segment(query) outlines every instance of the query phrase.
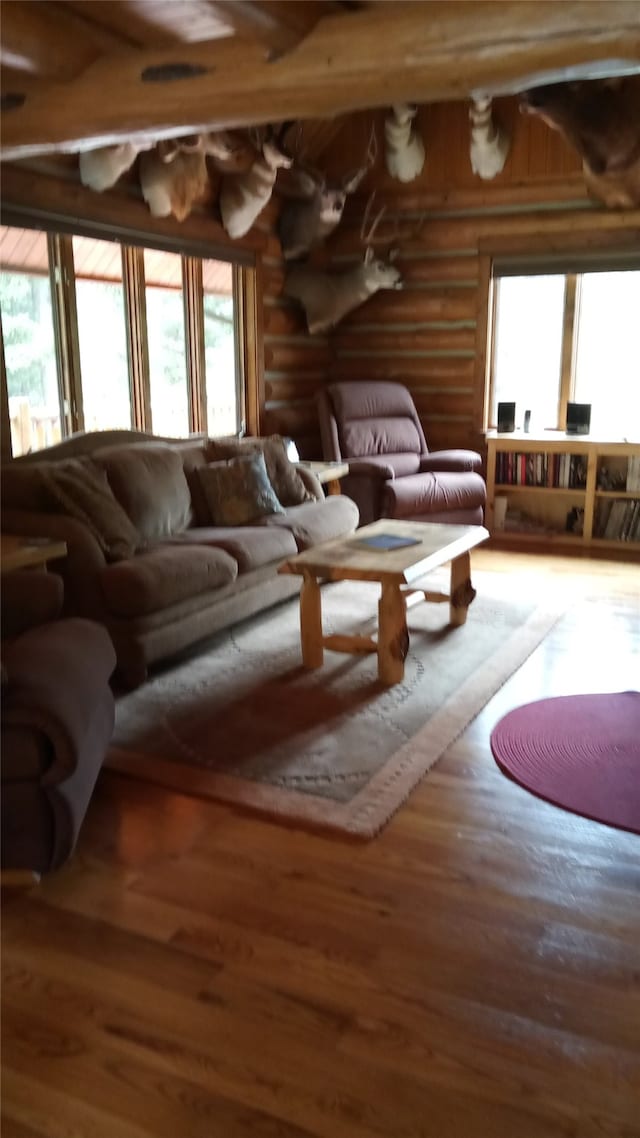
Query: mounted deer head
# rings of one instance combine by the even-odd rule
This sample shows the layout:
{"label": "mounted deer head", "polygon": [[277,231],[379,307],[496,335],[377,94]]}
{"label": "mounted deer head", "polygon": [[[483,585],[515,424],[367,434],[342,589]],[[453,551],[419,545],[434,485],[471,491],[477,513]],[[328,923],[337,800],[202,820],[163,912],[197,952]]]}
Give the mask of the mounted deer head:
{"label": "mounted deer head", "polygon": [[539,116],[552,128],[558,130],[582,158],[585,181],[590,193],[611,208],[631,208],[640,205],[640,76],[561,83],[540,87],[524,92],[521,98],[521,111]]}
{"label": "mounted deer head", "polygon": [[473,98],[469,111],[471,127],[470,154],[472,170],[484,180],[492,179],[503,169],[509,149],[510,141],[506,132],[496,121],[492,113],[492,101],[489,97]]}
{"label": "mounted deer head", "polygon": [[[386,260],[376,259],[373,248],[374,232],[384,212],[383,208],[378,214],[364,237],[366,248],[363,262],[355,267],[339,272],[327,272],[302,264],[294,266],[288,271],[283,292],[288,296],[298,301],[305,310],[308,330],[312,334],[329,330],[339,323],[342,318],[381,289],[399,289],[403,287],[400,272],[391,263],[397,254],[397,250],[389,251]],[[363,222],[360,236],[363,237],[373,199],[371,194]]]}
{"label": "mounted deer head", "polygon": [[79,156],[80,177],[82,184],[96,191],[101,192],[113,186],[124,173],[132,166],[140,152],[144,149],[148,149],[155,144],[150,141],[147,145],[126,143],[118,145],[103,147],[83,152]]}
{"label": "mounted deer head", "polygon": [[245,236],[251,228],[271,197],[278,169],[291,167],[292,159],[281,147],[281,138],[284,128],[277,135],[271,130],[259,142],[259,148],[249,170],[224,174],[221,182],[219,198],[219,206],[224,230],[234,239]]}
{"label": "mounted deer head", "polygon": [[418,108],[414,105],[403,103],[393,106],[384,123],[385,143],[385,162],[389,174],[401,182],[406,183],[415,179],[422,171],[425,160],[425,150],[423,141],[412,125]]}
{"label": "mounted deer head", "polygon": [[165,217],[173,214],[180,222],[187,217],[194,203],[205,194],[208,184],[206,155],[223,162],[232,157],[241,144],[235,136],[222,131],[198,134],[158,142],[154,149],[143,154],[140,161],[140,180],[143,196],[154,217]]}
{"label": "mounted deer head", "polygon": [[338,226],[342,217],[347,195],[355,192],[374,163],[377,155],[377,141],[374,127],[371,128],[364,164],[355,171],[345,176],[336,184],[328,184],[323,174],[297,163],[294,168],[295,185],[286,191],[303,200],[288,200],[283,206],[278,223],[278,231],[285,261],[303,257],[314,247],[321,243]]}

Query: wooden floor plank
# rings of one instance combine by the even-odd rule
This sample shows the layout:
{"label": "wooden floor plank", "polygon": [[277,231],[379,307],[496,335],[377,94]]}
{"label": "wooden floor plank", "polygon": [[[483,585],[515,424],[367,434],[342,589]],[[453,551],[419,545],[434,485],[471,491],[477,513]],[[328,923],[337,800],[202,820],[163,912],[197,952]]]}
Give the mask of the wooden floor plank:
{"label": "wooden floor plank", "polygon": [[640,1138],[640,838],[559,810],[505,779],[490,756],[491,727],[511,706],[550,695],[637,687],[640,676],[640,608],[637,565],[576,558],[552,558],[479,549],[473,560],[477,578],[494,573],[505,591],[564,598],[565,615],[426,777],[375,840],[360,844],[304,833],[103,771],[71,863],[33,889],[3,893],[2,1138],[608,1138]]}

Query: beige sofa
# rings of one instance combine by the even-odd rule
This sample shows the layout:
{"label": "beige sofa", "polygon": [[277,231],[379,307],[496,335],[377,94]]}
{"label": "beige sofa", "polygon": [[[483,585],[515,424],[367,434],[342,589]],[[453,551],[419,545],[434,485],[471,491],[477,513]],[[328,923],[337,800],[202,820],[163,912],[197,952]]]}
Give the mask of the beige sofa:
{"label": "beige sofa", "polygon": [[[192,438],[170,441],[130,430],[77,434],[53,447],[15,460],[2,469],[2,530],[8,533],[62,539],[67,543],[68,555],[54,564],[65,585],[64,614],[94,618],[106,626],[116,649],[119,679],[130,688],[144,681],[148,666],[194,644],[221,629],[298,592],[302,578],[277,574],[279,564],[302,549],[352,533],[358,525],[358,507],[346,496],[326,496],[312,472],[287,462],[282,440]],[[209,475],[219,476],[221,468],[244,466],[255,450],[263,455],[270,482],[277,490],[279,511],[253,518],[249,524],[217,525],[207,497]]]}

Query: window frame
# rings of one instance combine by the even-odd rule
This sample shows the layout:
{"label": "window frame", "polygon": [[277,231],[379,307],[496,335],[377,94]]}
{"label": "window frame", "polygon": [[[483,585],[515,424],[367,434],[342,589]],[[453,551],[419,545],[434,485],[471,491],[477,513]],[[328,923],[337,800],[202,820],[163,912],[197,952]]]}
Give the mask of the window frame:
{"label": "window frame", "polygon": [[[580,293],[580,274],[597,270],[640,269],[640,232],[636,229],[598,230],[587,237],[583,234],[555,234],[547,249],[541,248],[540,237],[530,234],[513,237],[488,237],[479,242],[479,275],[476,332],[476,398],[474,410],[475,425],[481,434],[496,430],[496,424],[490,422],[490,412],[493,400],[493,371],[497,294],[495,283],[500,277],[510,275],[527,275],[527,266],[536,275],[547,273],[563,274],[566,279],[562,340],[561,372],[559,385],[557,430],[565,431],[567,406],[574,392]],[[509,265],[509,272],[500,272],[500,265]]]}
{"label": "window frame", "polygon": [[[108,223],[74,223],[58,218],[50,228],[42,217],[37,219],[14,210],[5,210],[1,220],[3,226],[36,230],[47,235],[60,406],[61,433],[63,438],[84,429],[83,402],[73,259],[73,235],[112,241],[120,246],[122,262],[122,283],[125,305],[125,324],[133,430],[152,431],[151,400],[144,266],[144,249],[153,249],[181,256],[185,341],[185,353],[190,434],[206,432],[206,389],[203,294],[203,260],[220,260],[232,265],[235,338],[234,343],[239,428],[259,433],[261,373],[257,346],[260,339],[259,309],[256,282],[256,254],[250,249],[203,245],[130,229],[120,229]],[[12,457],[7,384],[3,345],[0,341],[3,425],[2,430],[3,454]]]}

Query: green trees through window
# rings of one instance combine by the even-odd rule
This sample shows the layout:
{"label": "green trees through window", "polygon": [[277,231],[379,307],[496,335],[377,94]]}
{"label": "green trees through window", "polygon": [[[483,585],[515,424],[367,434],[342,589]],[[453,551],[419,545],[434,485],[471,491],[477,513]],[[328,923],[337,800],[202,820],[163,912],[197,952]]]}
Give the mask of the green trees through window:
{"label": "green trees through window", "polygon": [[61,436],[61,419],[50,284],[48,277],[30,272],[4,271],[0,271],[0,304],[13,454],[17,455],[58,442]]}
{"label": "green trees through window", "polygon": [[[49,445],[80,426],[87,430],[137,427],[157,434],[180,437],[201,429],[213,434],[235,433],[240,428],[244,404],[243,379],[234,294],[234,265],[226,262],[194,258],[147,248],[139,258],[130,249],[126,276],[123,272],[123,247],[117,242],[78,236],[60,238],[52,244],[44,232],[0,226],[0,306],[13,452],[14,456]],[[61,350],[54,329],[72,329],[70,341]],[[52,292],[50,279],[65,283]],[[188,351],[186,327],[193,332]],[[49,256],[63,258],[50,267]]]}

